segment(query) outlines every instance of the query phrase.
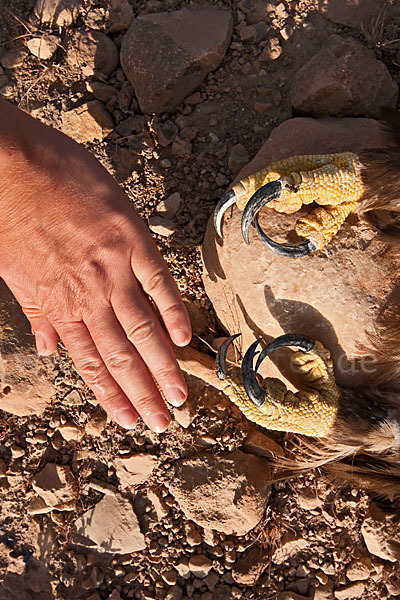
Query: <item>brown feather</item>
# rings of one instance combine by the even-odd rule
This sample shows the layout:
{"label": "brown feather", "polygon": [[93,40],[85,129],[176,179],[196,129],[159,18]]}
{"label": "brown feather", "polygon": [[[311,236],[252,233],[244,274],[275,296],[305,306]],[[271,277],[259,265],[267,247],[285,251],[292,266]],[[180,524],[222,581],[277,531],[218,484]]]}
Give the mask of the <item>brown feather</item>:
{"label": "brown feather", "polygon": [[396,214],[400,212],[400,113],[393,109],[383,109],[380,122],[387,139],[387,147],[367,149],[360,152],[360,160],[364,167],[361,174],[365,191],[355,212],[374,229],[380,231],[387,236],[387,241],[400,243],[400,215]]}
{"label": "brown feather", "polygon": [[[389,296],[369,337],[369,348],[360,348],[360,361],[362,355],[373,355],[375,359],[375,371],[369,386],[358,389],[342,388],[340,406],[335,424],[328,436],[322,439],[305,438],[298,436],[292,438],[289,453],[285,458],[274,458],[275,478],[279,480],[298,475],[306,471],[317,469],[325,473],[336,482],[357,485],[380,497],[385,497],[392,500],[400,498],[400,315],[398,309],[400,305],[400,287]],[[381,122],[387,137],[387,147],[365,150],[359,154],[363,166],[362,177],[365,188],[358,210],[359,217],[365,220],[376,229],[384,233],[388,241],[400,243],[400,112],[385,109]],[[393,252],[388,245],[379,256],[379,260],[385,260],[385,252]]]}
{"label": "brown feather", "polygon": [[328,465],[324,469],[329,478],[337,484],[347,484],[351,482],[352,486],[366,490],[378,498],[387,498],[392,502],[400,497],[400,465],[359,465],[340,463],[333,463]]}
{"label": "brown feather", "polygon": [[300,475],[307,471],[318,469],[330,475],[335,474],[336,479],[355,485],[374,493],[379,492],[380,496],[392,499],[400,497],[400,413],[399,392],[382,390],[372,385],[370,389],[359,390],[347,388],[341,390],[341,400],[339,413],[336,422],[329,435],[321,439],[304,438],[300,436],[293,437],[292,446],[286,457],[274,459],[277,480]]}
{"label": "brown feather", "polygon": [[359,444],[348,444],[338,441],[342,433],[339,422],[335,427],[335,434],[325,439],[318,439],[295,438],[293,446],[289,454],[283,458],[278,457],[274,459],[274,480],[287,479],[312,470],[318,470],[341,485],[348,484],[368,491],[378,497],[392,500],[400,498],[400,465],[399,426],[390,422],[383,422],[378,426],[371,430],[368,436],[359,440]]}
{"label": "brown feather", "polygon": [[[374,356],[376,360],[374,378],[374,384],[383,392],[387,392],[392,391],[397,399],[400,389],[400,317],[398,309],[400,305],[400,285],[390,294],[381,310],[373,329],[369,334],[369,338],[370,344],[369,348],[362,348],[365,352]],[[399,403],[395,399],[395,404],[400,409]]]}

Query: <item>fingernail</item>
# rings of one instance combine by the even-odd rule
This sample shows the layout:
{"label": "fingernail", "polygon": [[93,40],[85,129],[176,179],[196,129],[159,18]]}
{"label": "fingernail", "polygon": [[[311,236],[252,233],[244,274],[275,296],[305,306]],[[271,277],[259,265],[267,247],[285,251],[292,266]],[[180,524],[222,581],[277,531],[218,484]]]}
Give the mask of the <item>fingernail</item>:
{"label": "fingernail", "polygon": [[119,425],[126,429],[131,429],[135,428],[137,420],[136,417],[128,407],[117,412],[115,416],[115,419]]}
{"label": "fingernail", "polygon": [[169,424],[170,420],[164,413],[158,413],[160,414],[153,415],[146,420],[147,424],[151,429],[157,433],[161,433],[166,430]]}
{"label": "fingernail", "polygon": [[47,353],[47,346],[46,341],[43,335],[39,332],[34,332],[37,351],[40,355],[46,355]]}
{"label": "fingernail", "polygon": [[167,387],[165,391],[165,394],[167,399],[169,403],[176,407],[180,406],[185,402],[187,395],[183,390],[177,387]]}
{"label": "fingernail", "polygon": [[175,330],[173,334],[174,342],[179,346],[188,344],[191,338],[190,333],[185,330],[181,329],[177,329],[179,330]]}

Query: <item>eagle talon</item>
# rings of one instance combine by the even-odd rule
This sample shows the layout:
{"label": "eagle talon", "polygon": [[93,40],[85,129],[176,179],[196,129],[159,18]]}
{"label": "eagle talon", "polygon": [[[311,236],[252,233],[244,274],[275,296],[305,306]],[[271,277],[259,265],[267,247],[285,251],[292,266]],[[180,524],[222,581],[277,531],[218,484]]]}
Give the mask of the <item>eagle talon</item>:
{"label": "eagle talon", "polygon": [[236,202],[236,197],[234,191],[230,189],[223,197],[218,203],[215,209],[214,214],[214,226],[216,231],[219,236],[223,239],[222,228],[222,221],[224,214],[230,206],[233,206]]}
{"label": "eagle talon", "polygon": [[316,252],[317,247],[310,239],[297,245],[288,245],[276,242],[266,235],[259,224],[257,216],[256,215],[254,225],[260,240],[273,252],[279,255],[294,258],[304,256]]}
{"label": "eagle talon", "polygon": [[280,348],[287,347],[295,347],[304,352],[309,352],[314,351],[317,345],[316,341],[309,338],[301,334],[285,334],[276,338],[269,343],[267,345],[261,352],[256,362],[255,371],[257,372],[263,360],[274,351]]}
{"label": "eagle talon", "polygon": [[248,234],[250,226],[261,208],[270,202],[280,198],[282,191],[282,181],[277,180],[266,184],[257,190],[250,199],[245,208],[242,215],[241,226],[242,235],[246,243],[249,244]]}
{"label": "eagle talon", "polygon": [[264,233],[258,222],[258,212],[271,201],[278,200],[284,190],[296,193],[298,189],[297,185],[291,184],[284,180],[277,180],[266,184],[257,190],[249,200],[243,211],[241,225],[242,235],[247,245],[249,245],[249,239],[248,234],[251,223],[256,229],[260,240],[271,250],[275,253],[284,256],[295,258],[307,255],[316,251],[316,246],[309,240],[296,246],[282,244],[275,242]]}
{"label": "eagle talon", "polygon": [[238,333],[228,338],[221,346],[217,354],[216,359],[216,369],[219,379],[223,380],[227,378],[228,374],[228,369],[226,363],[226,356],[228,348],[232,342],[242,334]]}
{"label": "eagle talon", "polygon": [[[249,233],[250,225],[255,226],[262,242],[274,252],[284,256],[293,257],[304,256],[322,248],[335,236],[350,213],[359,209],[366,190],[363,179],[364,166],[359,155],[349,152],[336,154],[295,156],[278,161],[240,181],[229,191],[217,205],[214,214],[214,222],[217,233],[222,237],[222,218],[227,209],[235,204],[239,210],[243,211],[241,226],[242,235],[245,243],[249,245]],[[280,213],[291,214],[310,204],[317,205],[306,218],[301,218],[296,225],[296,233],[307,240],[298,246],[290,246],[276,243],[263,233],[257,222],[257,213],[266,205]]]}
{"label": "eagle talon", "polygon": [[260,407],[265,403],[266,392],[260,385],[257,380],[256,374],[263,360],[275,350],[284,347],[289,347],[294,346],[305,352],[309,352],[314,350],[316,346],[316,342],[305,336],[300,334],[285,334],[273,340],[263,349],[258,357],[255,367],[253,369],[253,362],[256,348],[262,338],[253,343],[247,351],[242,362],[242,378],[244,387],[249,398],[256,406]]}
{"label": "eagle talon", "polygon": [[256,373],[257,369],[253,370],[253,363],[256,349],[258,345],[262,340],[262,338],[258,338],[248,349],[243,359],[241,369],[243,385],[247,395],[253,404],[259,408],[264,404],[266,393],[257,381]]}
{"label": "eagle talon", "polygon": [[[261,352],[254,367],[254,359],[258,352],[257,347],[263,338],[256,339],[246,352],[240,368],[233,368],[229,372],[226,363],[227,348],[241,334],[237,334],[227,339],[221,347],[216,358],[216,364],[218,376],[222,382],[223,391],[248,419],[269,429],[323,437],[330,429],[335,421],[339,405],[340,393],[336,385],[330,353],[320,343],[298,334],[285,334],[270,342]],[[265,357],[278,348],[287,346],[297,348],[292,360],[297,360],[296,364],[299,374],[303,375],[307,383],[307,388],[295,393],[287,389],[284,383],[279,379],[269,377],[262,379],[256,372]],[[309,354],[308,360],[302,353]]]}

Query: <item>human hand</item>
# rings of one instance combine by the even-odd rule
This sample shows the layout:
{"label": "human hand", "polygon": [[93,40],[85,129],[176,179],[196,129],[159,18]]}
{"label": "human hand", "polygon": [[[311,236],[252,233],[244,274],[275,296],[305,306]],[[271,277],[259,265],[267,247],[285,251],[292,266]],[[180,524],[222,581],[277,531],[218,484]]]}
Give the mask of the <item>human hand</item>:
{"label": "human hand", "polygon": [[154,382],[153,376],[169,403],[180,406],[186,399],[187,388],[167,336],[158,319],[149,297],[155,304],[175,345],[184,346],[190,341],[191,332],[189,320],[175,284],[144,223],[130,205],[124,193],[92,155],[66,136],[34,120],[5,101],[0,101],[0,274],[16,297],[31,324],[39,354],[48,355],[55,351],[60,336],[79,372],[110,417],[126,428],[133,428],[139,414],[150,428],[158,432],[165,431],[170,419],[167,408]]}

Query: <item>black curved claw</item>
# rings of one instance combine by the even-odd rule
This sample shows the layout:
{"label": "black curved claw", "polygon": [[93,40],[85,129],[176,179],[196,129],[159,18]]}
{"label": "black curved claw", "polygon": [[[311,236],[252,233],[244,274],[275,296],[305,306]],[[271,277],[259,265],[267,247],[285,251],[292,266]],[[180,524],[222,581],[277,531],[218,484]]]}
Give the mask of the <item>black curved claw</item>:
{"label": "black curved claw", "polygon": [[228,369],[226,363],[226,356],[227,350],[229,346],[235,339],[241,335],[241,332],[228,338],[221,346],[217,354],[216,359],[216,369],[218,377],[222,380],[226,378],[228,373]]}
{"label": "black curved claw", "polygon": [[260,209],[271,201],[279,198],[282,192],[282,185],[280,180],[276,180],[268,183],[259,188],[248,201],[242,215],[241,226],[242,235],[246,243],[249,244],[248,234],[250,226]]}
{"label": "black curved claw", "polygon": [[265,392],[262,387],[258,383],[253,365],[254,358],[258,344],[262,341],[262,338],[258,338],[248,349],[243,359],[241,369],[243,385],[250,400],[258,407],[262,406],[265,400]]}
{"label": "black curved claw", "polygon": [[315,245],[309,240],[300,244],[296,246],[282,244],[274,241],[266,235],[260,226],[258,222],[257,216],[255,216],[255,226],[259,237],[262,242],[271,250],[275,253],[283,256],[288,257],[295,258],[307,255],[313,253],[317,249]]}
{"label": "black curved claw", "polygon": [[218,203],[214,211],[214,226],[217,233],[223,239],[222,230],[222,219],[224,214],[229,207],[236,203],[236,197],[234,191],[230,189],[223,197]]}
{"label": "black curved claw", "polygon": [[315,349],[316,345],[315,341],[301,334],[284,334],[271,341],[261,352],[257,360],[255,368],[255,373],[257,371],[265,357],[266,357],[278,348],[294,346],[305,352],[309,352]]}

